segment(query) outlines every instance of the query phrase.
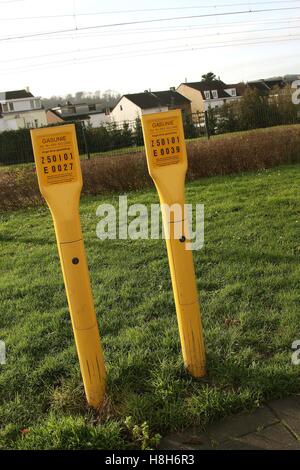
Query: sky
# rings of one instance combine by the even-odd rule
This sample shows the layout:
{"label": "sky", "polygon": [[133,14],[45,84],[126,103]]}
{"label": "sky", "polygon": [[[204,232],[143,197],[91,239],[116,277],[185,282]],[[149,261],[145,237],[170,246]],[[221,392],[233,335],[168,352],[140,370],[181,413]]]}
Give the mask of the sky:
{"label": "sky", "polygon": [[212,71],[228,84],[287,74],[300,74],[300,1],[278,0],[254,1],[236,0],[132,0],[125,2],[121,0],[102,1],[88,0],[0,0],[0,51],[1,57],[0,92],[28,87],[35,96],[48,97],[81,91],[112,90],[122,94],[153,90],[164,90],[186,81],[199,81],[204,73]]}

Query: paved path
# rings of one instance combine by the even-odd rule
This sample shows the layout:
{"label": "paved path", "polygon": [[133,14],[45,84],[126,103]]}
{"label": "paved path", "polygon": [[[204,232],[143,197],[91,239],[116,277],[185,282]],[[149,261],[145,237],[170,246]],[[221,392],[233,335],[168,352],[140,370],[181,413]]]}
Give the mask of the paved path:
{"label": "paved path", "polygon": [[205,433],[197,432],[196,428],[180,433],[169,434],[163,438],[160,445],[160,449],[172,450],[221,449],[242,449],[246,450],[257,449],[280,450],[300,450],[300,394],[285,399],[273,401],[262,407],[258,408],[251,413],[244,413],[232,416],[223,420],[217,424],[208,427]]}

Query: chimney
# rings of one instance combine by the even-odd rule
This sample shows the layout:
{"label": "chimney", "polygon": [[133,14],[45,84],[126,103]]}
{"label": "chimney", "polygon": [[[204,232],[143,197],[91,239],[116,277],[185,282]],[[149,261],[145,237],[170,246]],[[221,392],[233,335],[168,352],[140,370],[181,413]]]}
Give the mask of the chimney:
{"label": "chimney", "polygon": [[175,87],[173,85],[171,88],[170,86],[170,91],[175,91]]}
{"label": "chimney", "polygon": [[29,86],[26,86],[25,88],[26,92],[28,92],[29,94],[30,90]]}
{"label": "chimney", "polygon": [[187,76],[185,79],[185,83],[187,83]]}

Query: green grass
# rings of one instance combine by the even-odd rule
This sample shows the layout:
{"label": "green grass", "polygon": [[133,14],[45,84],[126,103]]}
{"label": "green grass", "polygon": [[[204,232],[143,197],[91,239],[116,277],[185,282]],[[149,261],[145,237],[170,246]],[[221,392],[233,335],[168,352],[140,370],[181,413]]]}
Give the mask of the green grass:
{"label": "green grass", "polygon": [[[291,364],[291,343],[300,337],[299,280],[300,276],[299,203],[300,166],[296,165],[250,174],[204,179],[186,186],[188,203],[205,203],[205,247],[194,254],[204,327],[207,352],[208,379],[204,381],[193,379],[185,373],[182,362],[165,245],[161,240],[132,240],[99,241],[95,234],[97,219],[95,212],[98,204],[105,202],[117,204],[117,195],[81,199],[81,216],[97,312],[108,370],[107,399],[103,410],[98,414],[86,407],[78,366],[50,214],[46,207],[1,214],[1,297],[0,338],[7,344],[7,364],[0,367],[0,448],[26,449],[63,448],[134,448],[151,444],[152,435],[192,425],[205,426],[225,415],[254,407],[265,400],[298,391],[300,387],[299,367]],[[154,190],[129,194],[129,203],[150,203],[158,201]],[[150,428],[141,442],[126,423],[129,415],[133,424],[140,426],[146,420]]]}

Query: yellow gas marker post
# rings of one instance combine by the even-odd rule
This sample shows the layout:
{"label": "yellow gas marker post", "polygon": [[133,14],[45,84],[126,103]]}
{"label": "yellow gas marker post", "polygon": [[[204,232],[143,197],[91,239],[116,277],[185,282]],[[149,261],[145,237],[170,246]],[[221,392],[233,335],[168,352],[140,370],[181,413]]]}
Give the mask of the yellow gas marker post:
{"label": "yellow gas marker post", "polygon": [[[188,240],[187,225],[183,217],[184,213],[183,207],[185,202],[184,189],[185,177],[187,169],[187,157],[181,113],[180,109],[142,116],[142,125],[149,173],[153,180],[158,192],[162,209],[162,216],[165,233],[170,235],[166,239],[167,249],[180,336],[183,356],[185,366],[192,376],[201,377],[206,374],[205,361],[205,352],[200,312],[195,276],[192,252],[186,249],[186,244]],[[165,204],[169,207],[175,204],[180,204],[182,217],[176,218],[176,212],[170,212],[171,218],[167,214]],[[183,234],[176,238],[176,233]]]}
{"label": "yellow gas marker post", "polygon": [[93,300],[86,257],[82,235],[79,213],[79,202],[82,185],[82,177],[75,130],[75,125],[58,126],[31,130],[31,136],[40,190],[50,209],[53,218],[58,248],[74,334],[86,396],[88,404],[96,408],[100,406],[104,397],[106,377],[106,372]]}

